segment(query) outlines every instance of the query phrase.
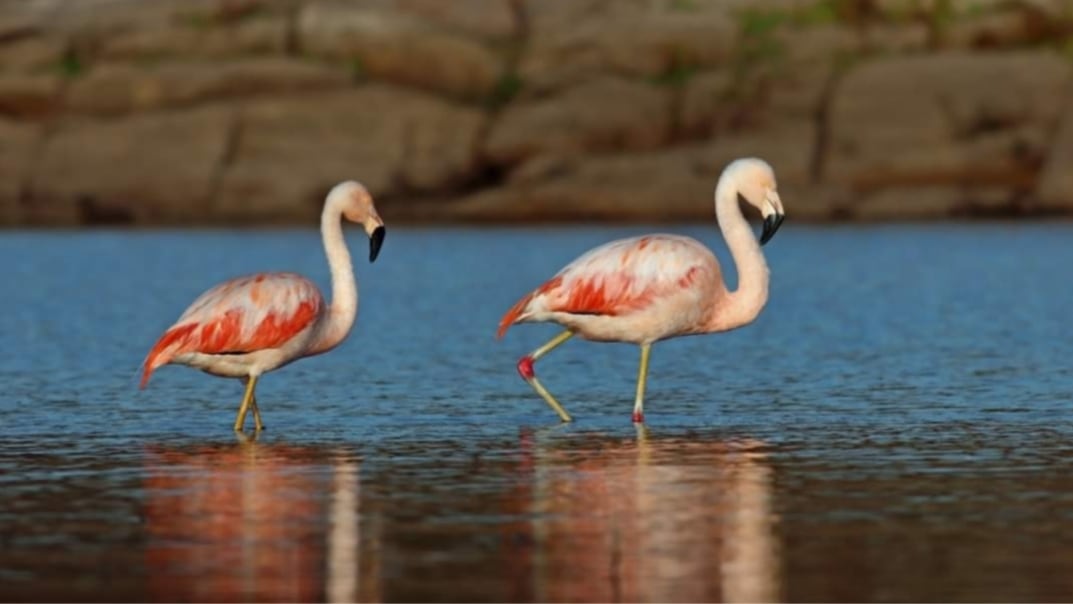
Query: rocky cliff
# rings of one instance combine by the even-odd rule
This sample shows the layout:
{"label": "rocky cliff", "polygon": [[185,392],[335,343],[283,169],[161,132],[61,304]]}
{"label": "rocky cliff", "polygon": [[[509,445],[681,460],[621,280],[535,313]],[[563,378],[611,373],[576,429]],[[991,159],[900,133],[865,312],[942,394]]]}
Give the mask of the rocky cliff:
{"label": "rocky cliff", "polygon": [[740,155],[762,155],[776,167],[784,199],[795,219],[889,219],[1073,212],[1073,94],[1073,5],[1059,0],[0,0],[0,224],[311,222],[325,191],[338,180],[356,177],[370,187],[385,215],[398,219],[509,220],[596,219],[669,220],[711,216],[711,190],[724,163]]}

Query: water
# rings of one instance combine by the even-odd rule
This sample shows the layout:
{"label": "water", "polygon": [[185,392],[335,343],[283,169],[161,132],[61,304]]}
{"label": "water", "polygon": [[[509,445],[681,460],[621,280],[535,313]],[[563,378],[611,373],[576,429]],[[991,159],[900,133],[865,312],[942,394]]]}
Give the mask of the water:
{"label": "water", "polygon": [[[653,350],[645,432],[629,423],[638,353],[636,347],[571,341],[539,364],[540,374],[578,421],[566,427],[514,373],[514,360],[557,333],[554,326],[516,326],[501,343],[492,338],[499,317],[514,301],[580,252],[611,238],[644,232],[638,228],[392,229],[377,264],[364,263],[365,236],[350,230],[362,295],[356,330],[342,348],[264,377],[257,392],[268,430],[257,440],[237,439],[230,430],[242,385],[180,367],[160,369],[146,391],[136,390],[138,365],[151,344],[197,294],[221,279],[261,269],[300,271],[326,286],[327,271],[315,231],[6,233],[0,235],[0,335],[0,598],[8,600],[659,600],[865,600],[1053,601],[1073,599],[1073,423],[1073,339],[1069,334],[1073,224],[811,227],[789,223],[766,249],[773,273],[771,302],[756,324],[732,333],[659,343]],[[717,242],[710,226],[669,229]]]}

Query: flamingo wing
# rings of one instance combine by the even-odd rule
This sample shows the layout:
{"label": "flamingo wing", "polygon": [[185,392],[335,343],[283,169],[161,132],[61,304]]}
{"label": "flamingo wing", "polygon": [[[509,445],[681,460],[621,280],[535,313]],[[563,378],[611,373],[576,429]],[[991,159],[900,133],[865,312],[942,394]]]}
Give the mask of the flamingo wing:
{"label": "flamingo wing", "polygon": [[651,235],[614,241],[589,251],[565,267],[552,278],[517,302],[503,317],[499,326],[498,337],[502,336],[512,324],[536,311],[613,316],[625,315],[645,308],[660,297],[688,288],[704,272],[714,272],[718,278],[718,264],[710,250],[691,238],[668,235]]}
{"label": "flamingo wing", "polygon": [[152,372],[181,354],[194,352],[206,354],[238,354],[279,347],[309,327],[322,312],[325,306],[321,293],[311,281],[294,273],[262,273],[227,281],[205,292],[192,303],[173,326],[162,335],[145,359],[141,387],[145,387]]}

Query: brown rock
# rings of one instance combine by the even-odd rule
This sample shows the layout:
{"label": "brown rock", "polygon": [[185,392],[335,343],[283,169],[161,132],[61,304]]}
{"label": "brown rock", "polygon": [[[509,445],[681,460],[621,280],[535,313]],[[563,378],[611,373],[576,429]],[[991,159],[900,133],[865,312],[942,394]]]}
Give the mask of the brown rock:
{"label": "brown rock", "polygon": [[402,10],[448,28],[468,34],[495,39],[504,39],[515,35],[516,26],[511,4],[521,0],[453,0],[446,2],[439,0],[397,0],[397,6]]}
{"label": "brown rock", "polygon": [[254,16],[233,24],[196,24],[171,23],[155,28],[141,28],[117,33],[101,40],[96,55],[103,60],[145,60],[163,57],[202,58],[230,57],[257,54],[282,54],[286,51],[288,25],[285,17],[276,15]]}
{"label": "brown rock", "polygon": [[869,221],[910,220],[931,220],[962,216],[1007,216],[1022,212],[1027,208],[1007,189],[999,187],[965,187],[946,185],[924,185],[926,186],[889,188],[856,199],[854,204],[847,208],[847,214],[855,219]]}
{"label": "brown rock", "polygon": [[733,106],[739,92],[738,84],[729,70],[720,70],[700,74],[690,79],[685,87],[680,105],[679,126],[682,131],[697,135],[709,136],[714,132],[722,130],[726,122],[732,119]]}
{"label": "brown rock", "polygon": [[603,2],[563,0],[548,0],[527,4],[532,17],[533,29],[529,43],[520,65],[520,75],[531,90],[547,90],[590,78],[593,74],[610,72],[634,76],[657,77],[685,68],[708,68],[726,64],[732,57],[737,40],[737,29],[734,21],[722,11],[679,11],[639,2]]}
{"label": "brown rock", "polygon": [[21,0],[1,0],[0,5],[0,39],[11,39],[30,34],[39,33],[44,26],[43,17],[30,10],[32,3]]}
{"label": "brown rock", "polygon": [[941,218],[950,216],[963,197],[963,190],[957,187],[928,185],[909,188],[902,187],[886,189],[858,198],[850,209],[852,216],[857,219],[869,221],[898,220],[916,220]]}
{"label": "brown rock", "polygon": [[837,91],[830,109],[830,141],[824,180],[848,186],[860,192],[886,188],[945,185],[1003,187],[1012,192],[1029,188],[1045,152],[1048,133],[1055,127],[1071,68],[1055,54],[1036,52],[981,56],[950,54],[873,61],[849,73]]}
{"label": "brown rock", "polygon": [[945,9],[956,15],[961,15],[971,11],[990,10],[1008,3],[1009,0],[872,0],[880,14],[892,19],[905,18],[922,12],[926,14],[940,9],[940,4],[946,4]]}
{"label": "brown rock", "polygon": [[58,76],[48,75],[9,75],[0,77],[0,115],[6,115],[18,117],[38,117],[50,114],[57,108],[62,84]]}
{"label": "brown rock", "polygon": [[59,69],[67,44],[61,39],[56,37],[34,36],[19,39],[0,45],[0,72],[17,73],[38,73],[51,69]]}
{"label": "brown rock", "polygon": [[121,32],[142,29],[158,30],[173,25],[196,25],[226,21],[222,17],[230,6],[244,4],[267,8],[279,3],[264,0],[80,0],[73,2],[66,0],[39,0],[25,3],[23,14],[41,23],[47,30],[68,34],[75,34],[87,41],[93,41]]}
{"label": "brown rock", "polygon": [[901,23],[897,25],[889,25],[877,24],[871,25],[862,32],[862,44],[865,51],[875,53],[900,53],[917,52],[925,50],[929,44],[929,33],[926,24],[919,23]]}
{"label": "brown rock", "polygon": [[801,125],[792,128],[727,137],[711,143],[650,152],[595,156],[583,159],[538,157],[527,163],[537,163],[536,168],[523,163],[524,177],[512,178],[504,188],[479,193],[461,201],[450,209],[458,217],[472,219],[535,220],[558,219],[626,219],[650,221],[693,219],[713,220],[713,191],[719,175],[730,161],[743,156],[760,156],[771,162],[777,173],[780,190],[792,215],[800,217],[828,217],[831,212],[826,199],[816,196],[817,188],[810,183],[809,163],[812,134],[810,127]]}
{"label": "brown rock", "polygon": [[783,122],[815,122],[824,106],[834,69],[831,63],[824,61],[818,62],[777,64],[758,66],[736,77],[726,70],[706,72],[691,79],[685,86],[680,105],[679,124],[680,133],[690,136],[718,136],[726,132],[745,131],[769,128]]}
{"label": "brown rock", "polygon": [[33,171],[30,193],[36,207],[52,207],[56,212],[79,213],[85,221],[190,221],[203,219],[219,165],[223,160],[233,118],[232,110],[211,106],[190,111],[159,113],[120,120],[71,122],[64,124],[47,142]]}
{"label": "brown rock", "polygon": [[798,63],[821,63],[830,64],[860,51],[863,42],[860,34],[852,28],[836,25],[822,25],[820,26],[793,28],[782,28],[776,31],[774,35],[779,55],[776,60]]}
{"label": "brown rock", "polygon": [[40,127],[33,125],[0,119],[0,224],[9,225],[18,222],[23,218],[20,206],[22,188],[29,175],[29,169],[32,163],[40,137]]}
{"label": "brown rock", "polygon": [[397,83],[439,91],[465,98],[481,98],[489,96],[500,78],[505,64],[490,49],[469,38],[452,34],[434,27],[428,22],[399,13],[367,9],[361,5],[322,1],[308,4],[302,9],[299,20],[300,50],[314,56],[355,61],[354,68],[363,74]]}
{"label": "brown rock", "polygon": [[1046,162],[1040,175],[1037,196],[1043,205],[1052,208],[1073,209],[1073,140],[1073,103],[1066,103],[1061,123],[1050,147]]}
{"label": "brown rock", "polygon": [[1003,11],[955,21],[943,31],[942,42],[944,47],[955,48],[984,48],[1009,47],[1028,42],[1032,36],[1022,14],[1016,11]]}
{"label": "brown rock", "polygon": [[234,161],[225,174],[214,215],[236,221],[251,216],[308,220],[319,212],[324,194],[333,185],[348,178],[362,181],[375,196],[396,195],[402,192],[449,189],[472,179],[478,168],[475,145],[483,119],[480,113],[413,92],[386,86],[370,86],[351,91],[311,95],[300,98],[250,102],[241,119],[241,134]]}
{"label": "brown rock", "polygon": [[240,60],[231,62],[196,62],[168,63],[153,67],[118,64],[102,65],[72,84],[67,96],[68,106],[75,111],[102,114],[114,114],[155,109],[163,107],[188,104],[213,99],[268,94],[285,94],[344,87],[350,84],[350,77],[344,70],[302,61],[278,58]]}
{"label": "brown rock", "polygon": [[668,90],[644,83],[609,77],[603,77],[589,81],[550,98],[511,104],[494,124],[486,145],[486,154],[499,163],[515,163],[527,157],[552,151],[560,154],[575,151],[606,149],[622,149],[633,150],[657,147],[668,140],[671,126],[670,97]]}

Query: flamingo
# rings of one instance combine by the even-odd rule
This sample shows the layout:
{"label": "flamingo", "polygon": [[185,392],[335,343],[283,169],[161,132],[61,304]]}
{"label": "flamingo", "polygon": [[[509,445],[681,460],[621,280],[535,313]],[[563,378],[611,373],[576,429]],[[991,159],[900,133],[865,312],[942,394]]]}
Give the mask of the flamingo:
{"label": "flamingo", "polygon": [[358,182],[348,181],[336,185],[327,196],[321,218],[321,231],[332,280],[332,302],[329,306],[314,283],[301,275],[283,272],[260,273],[229,280],[210,289],[198,297],[154,345],[144,361],[141,388],[145,388],[154,370],[168,363],[187,365],[217,376],[243,379],[245,391],[234,425],[235,432],[242,432],[248,410],[252,409],[256,431],[263,430],[263,425],[255,397],[255,388],[259,376],[301,358],[327,352],[341,343],[347,336],[355,320],[358,303],[358,293],[350,256],[344,240],[341,218],[361,224],[370,238],[370,262],[376,260],[385,236],[385,227],[366,188]]}
{"label": "flamingo", "polygon": [[[715,211],[722,234],[732,254],[739,277],[738,289],[729,292],[722,278],[718,260],[708,248],[692,238],[667,234],[655,234],[613,241],[593,249],[574,260],[542,285],[520,299],[500,320],[497,338],[502,338],[512,324],[530,322],[554,322],[567,329],[517,362],[518,372],[566,423],[573,418],[536,377],[534,363],[577,334],[590,341],[634,343],[640,345],[640,361],[632,419],[636,423],[644,423],[643,402],[652,343],[674,337],[727,331],[749,324],[757,317],[768,299],[769,271],[760,247],[771,239],[785,218],[772,167],[759,158],[741,158],[730,163],[723,171],[715,189]],[[764,222],[759,244],[741,211],[738,196],[761,211]]]}

